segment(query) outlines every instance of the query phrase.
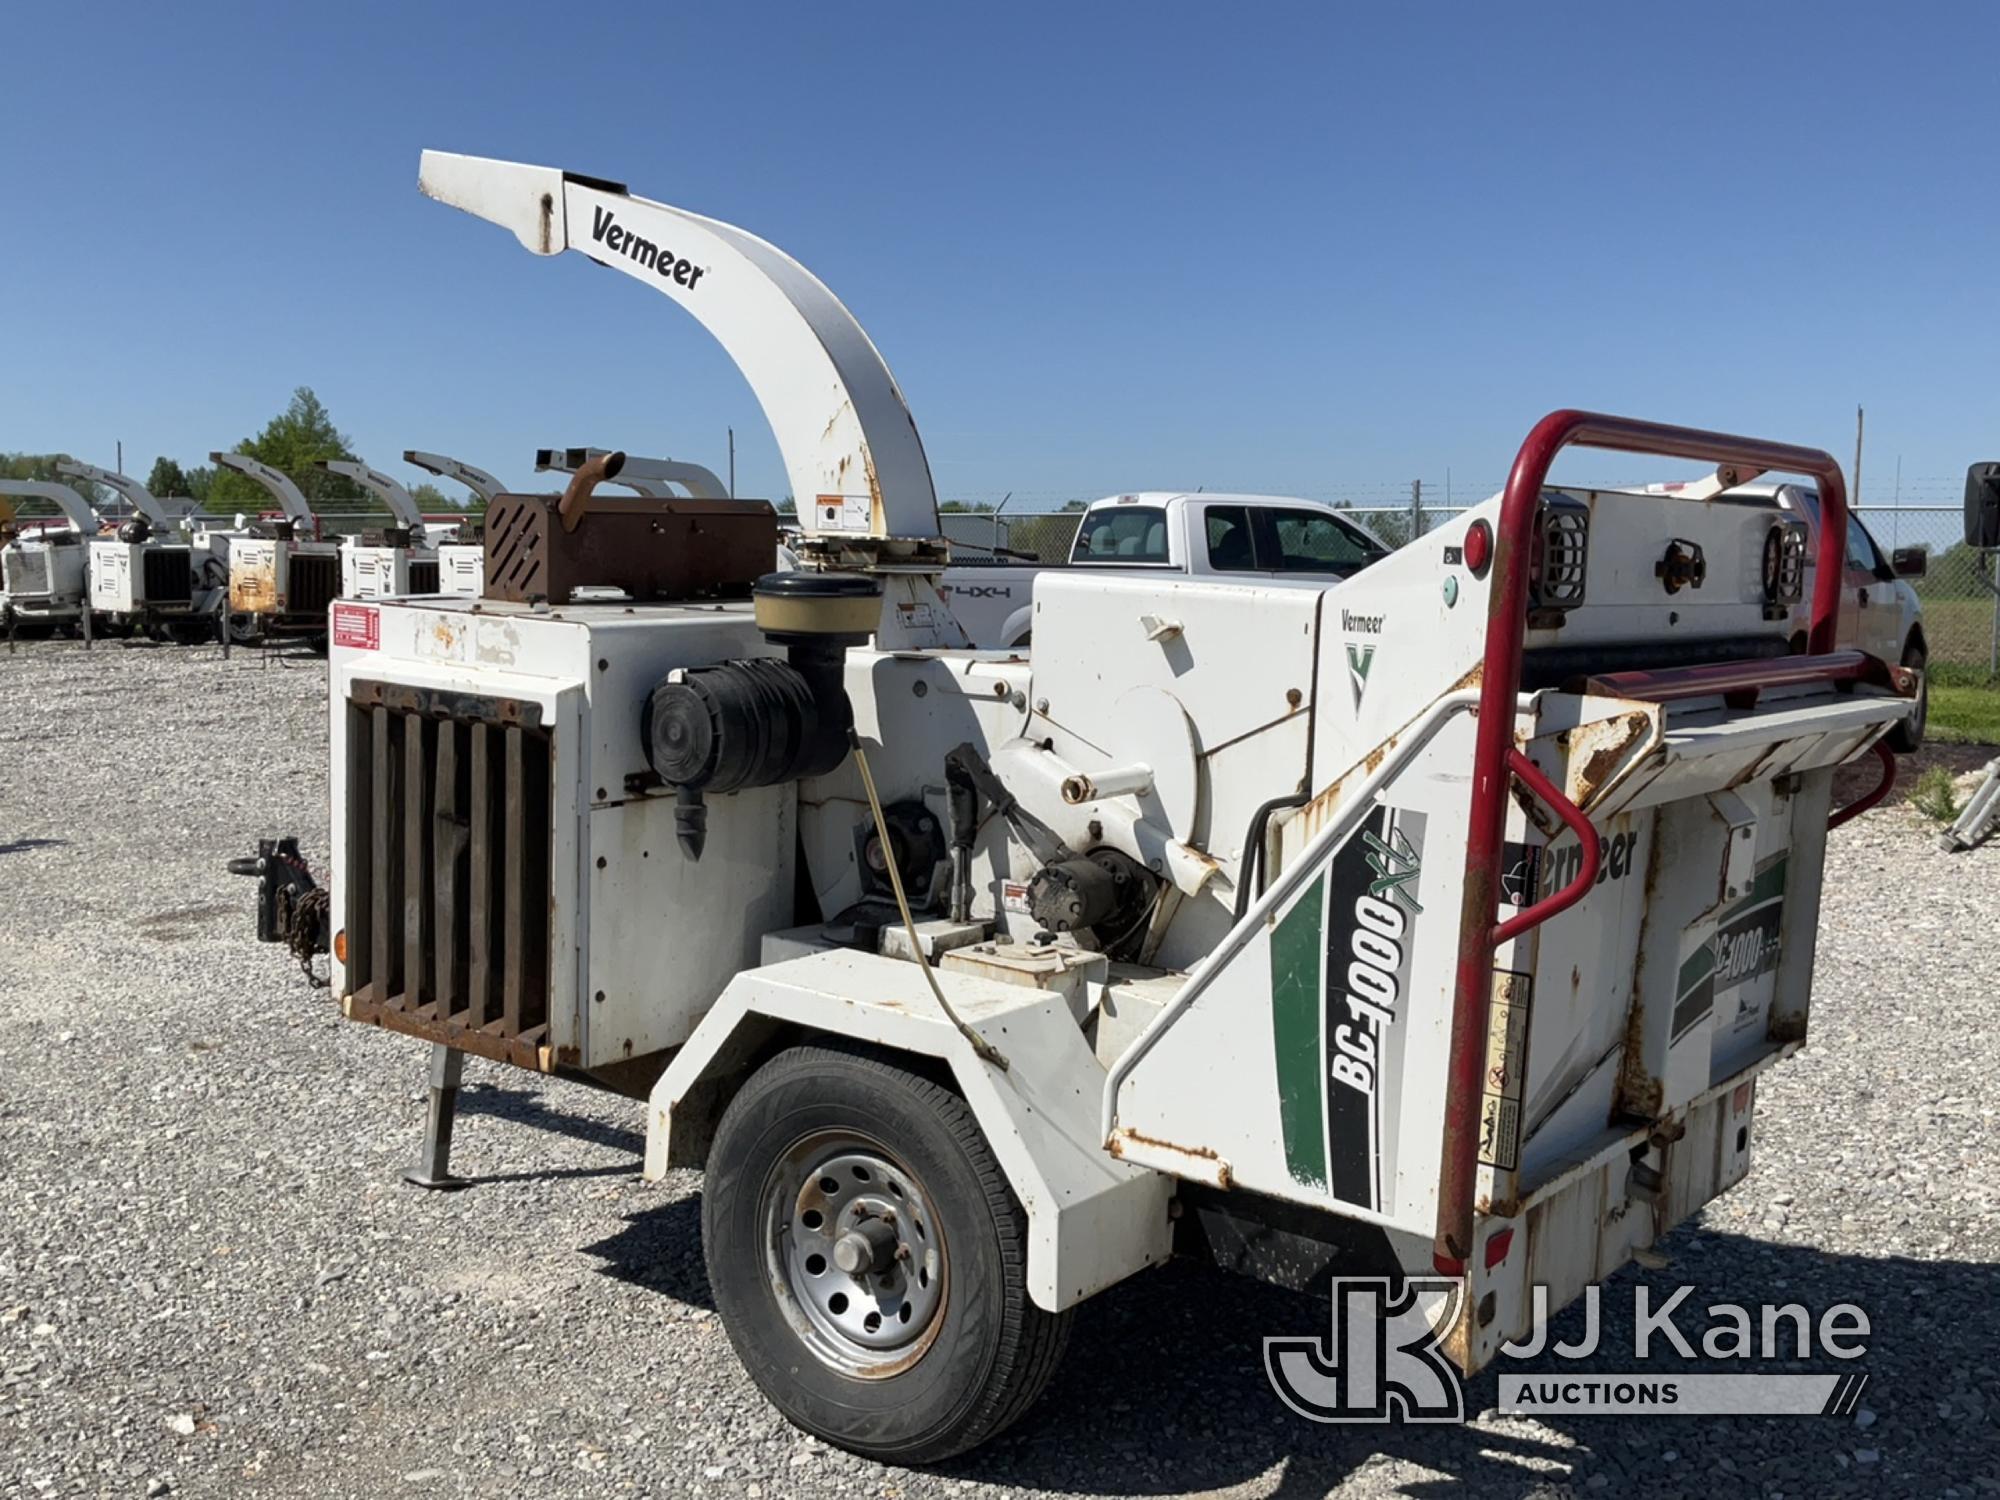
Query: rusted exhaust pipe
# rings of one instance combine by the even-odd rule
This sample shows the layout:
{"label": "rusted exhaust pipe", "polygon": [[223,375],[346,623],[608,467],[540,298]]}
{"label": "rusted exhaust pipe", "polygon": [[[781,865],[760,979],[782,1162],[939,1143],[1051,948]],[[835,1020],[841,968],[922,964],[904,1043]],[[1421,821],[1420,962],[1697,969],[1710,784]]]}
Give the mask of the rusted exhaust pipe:
{"label": "rusted exhaust pipe", "polygon": [[558,513],[565,532],[574,532],[586,513],[590,498],[596,486],[617,476],[626,461],[626,455],[622,450],[590,458],[575,469],[559,504]]}

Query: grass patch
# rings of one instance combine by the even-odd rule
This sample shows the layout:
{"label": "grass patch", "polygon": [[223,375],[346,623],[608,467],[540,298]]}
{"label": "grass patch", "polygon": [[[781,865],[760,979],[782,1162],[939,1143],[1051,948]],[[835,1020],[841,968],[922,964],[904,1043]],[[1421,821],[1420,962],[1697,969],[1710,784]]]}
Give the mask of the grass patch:
{"label": "grass patch", "polygon": [[1957,743],[2000,744],[2000,683],[1989,679],[1983,669],[1941,663],[1929,671],[1930,708],[1927,736],[1940,742]]}
{"label": "grass patch", "polygon": [[1922,814],[1941,824],[1951,824],[1957,817],[1960,809],[1955,795],[1952,772],[1942,766],[1933,766],[1920,776],[1908,796],[1907,801]]}

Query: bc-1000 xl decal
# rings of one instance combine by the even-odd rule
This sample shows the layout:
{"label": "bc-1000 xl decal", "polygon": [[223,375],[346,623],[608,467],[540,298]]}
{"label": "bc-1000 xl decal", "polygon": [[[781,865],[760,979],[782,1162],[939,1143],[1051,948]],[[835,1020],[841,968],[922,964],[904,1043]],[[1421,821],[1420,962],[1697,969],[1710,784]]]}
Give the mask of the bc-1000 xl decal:
{"label": "bc-1000 xl decal", "polygon": [[1279,922],[1271,941],[1274,1038],[1281,1125],[1289,1170],[1294,1179],[1356,1206],[1381,1212],[1393,1167],[1382,1114],[1383,1081],[1400,1075],[1406,1043],[1404,1009],[1414,940],[1423,910],[1421,892],[1425,815],[1383,806],[1376,809],[1332,857],[1325,872]]}

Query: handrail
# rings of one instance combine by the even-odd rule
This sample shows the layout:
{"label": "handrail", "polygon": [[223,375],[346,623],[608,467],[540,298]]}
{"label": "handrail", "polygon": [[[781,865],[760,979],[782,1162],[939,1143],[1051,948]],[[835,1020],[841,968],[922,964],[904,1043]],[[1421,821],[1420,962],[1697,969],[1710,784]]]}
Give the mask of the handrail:
{"label": "handrail", "polygon": [[1533,904],[1493,928],[1490,942],[1494,948],[1561,913],[1581,900],[1596,882],[1601,858],[1601,837],[1583,812],[1546,777],[1530,758],[1518,748],[1509,746],[1508,762],[1511,772],[1560,817],[1579,840],[1581,856],[1577,873],[1564,888]]}
{"label": "handrail", "polygon": [[[1481,690],[1467,688],[1438,698],[1346,798],[1344,804],[1307,843],[1299,856],[1233,925],[1224,939],[1198,962],[1174,996],[1114,1061],[1107,1073],[1101,1105],[1102,1138],[1108,1147],[1116,1131],[1118,1092],[1135,1067],[1202,994],[1220,971],[1248,945],[1273,911],[1283,905],[1316,874],[1323,855],[1346,839],[1373,807],[1374,795],[1455,716],[1482,708]],[[1501,705],[1510,737],[1515,716],[1511,705]]]}
{"label": "handrail", "polygon": [[1443,1275],[1462,1274],[1472,1247],[1482,1073],[1488,1041],[1488,1014],[1513,742],[1513,717],[1508,711],[1518,693],[1524,643],[1532,529],[1543,488],[1555,457],[1569,445],[1707,462],[1749,473],[1786,472],[1811,476],[1818,483],[1821,519],[1808,652],[1819,657],[1835,651],[1847,524],[1846,486],[1837,460],[1822,450],[1565,408],[1545,416],[1524,440],[1509,476],[1497,519],[1471,792],[1463,898],[1449,1049],[1433,1261]]}

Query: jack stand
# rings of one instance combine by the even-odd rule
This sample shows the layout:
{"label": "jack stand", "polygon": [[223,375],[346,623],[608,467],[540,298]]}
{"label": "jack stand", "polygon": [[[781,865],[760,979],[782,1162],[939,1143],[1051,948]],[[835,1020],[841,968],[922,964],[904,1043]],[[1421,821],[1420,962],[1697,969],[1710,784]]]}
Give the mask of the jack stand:
{"label": "jack stand", "polygon": [[470,1185],[465,1179],[453,1177],[448,1170],[455,1112],[464,1056],[462,1051],[438,1043],[433,1045],[430,1075],[430,1092],[421,1157],[418,1165],[405,1171],[402,1178],[411,1184],[433,1190],[456,1190]]}

